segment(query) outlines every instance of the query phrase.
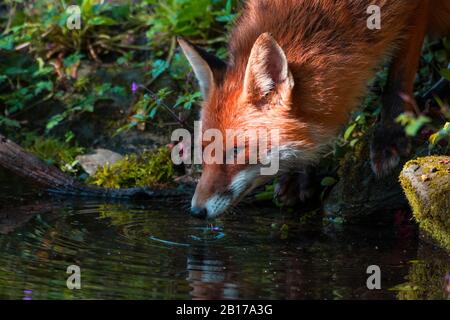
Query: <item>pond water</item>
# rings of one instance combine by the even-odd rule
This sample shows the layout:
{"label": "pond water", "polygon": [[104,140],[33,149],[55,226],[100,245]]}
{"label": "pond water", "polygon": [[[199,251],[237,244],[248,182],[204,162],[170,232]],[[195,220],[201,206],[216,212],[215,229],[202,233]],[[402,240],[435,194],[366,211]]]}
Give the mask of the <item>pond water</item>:
{"label": "pond water", "polygon": [[[226,216],[212,225],[189,217],[186,212],[187,202],[134,204],[91,201],[50,199],[36,196],[34,191],[23,187],[19,181],[3,177],[0,192],[0,299],[11,299],[252,299],[377,299],[446,298],[445,277],[450,269],[450,257],[445,253],[420,241],[415,226],[405,223],[390,227],[344,226],[331,224],[321,229],[305,227],[297,214],[286,212],[274,207],[244,207],[239,214]],[[81,274],[81,290],[69,290],[66,285],[67,269],[71,265],[79,265]],[[381,270],[381,290],[367,290],[368,265],[378,265]]]}

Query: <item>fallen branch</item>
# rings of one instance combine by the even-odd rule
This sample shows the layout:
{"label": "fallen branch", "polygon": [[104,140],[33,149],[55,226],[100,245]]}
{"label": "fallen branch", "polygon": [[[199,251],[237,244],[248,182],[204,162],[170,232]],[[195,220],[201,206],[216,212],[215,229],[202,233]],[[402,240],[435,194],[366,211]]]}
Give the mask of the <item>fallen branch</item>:
{"label": "fallen branch", "polygon": [[181,185],[177,188],[165,189],[138,188],[116,189],[86,185],[67,175],[55,167],[48,165],[13,142],[0,134],[0,166],[14,174],[28,180],[43,189],[51,193],[69,196],[99,198],[126,199],[137,199],[148,200],[162,198],[170,198],[187,197],[192,194],[192,187],[189,185]]}

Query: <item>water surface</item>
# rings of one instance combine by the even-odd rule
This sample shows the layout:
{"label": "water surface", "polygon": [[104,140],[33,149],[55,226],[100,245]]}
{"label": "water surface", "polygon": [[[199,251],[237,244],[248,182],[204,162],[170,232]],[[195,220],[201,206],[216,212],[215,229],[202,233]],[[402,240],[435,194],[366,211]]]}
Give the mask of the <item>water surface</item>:
{"label": "water surface", "polygon": [[[357,226],[345,227],[338,224],[330,224],[319,230],[302,225],[299,216],[268,205],[244,207],[239,214],[227,216],[211,224],[189,217],[184,209],[187,203],[108,203],[96,201],[66,200],[36,197],[36,192],[23,186],[19,181],[3,177],[0,200],[0,298],[5,299],[224,299],[377,299],[446,298],[445,277],[450,269],[450,256],[432,246],[420,242],[415,226],[405,223],[392,227]],[[379,265],[382,272],[382,290],[369,291],[366,286],[366,268],[370,265]],[[66,272],[68,265],[78,265],[81,270],[81,290],[69,290],[65,284],[68,276]]]}

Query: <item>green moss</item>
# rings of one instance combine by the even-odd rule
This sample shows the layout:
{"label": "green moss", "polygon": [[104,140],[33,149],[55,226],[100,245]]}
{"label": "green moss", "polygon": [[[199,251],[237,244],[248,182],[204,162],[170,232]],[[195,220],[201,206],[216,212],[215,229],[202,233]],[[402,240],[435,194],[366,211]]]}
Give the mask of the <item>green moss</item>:
{"label": "green moss", "polygon": [[301,226],[306,227],[310,229],[319,228],[322,226],[323,218],[320,208],[315,210],[312,210],[308,212],[302,214],[299,221]]}
{"label": "green moss", "polygon": [[129,155],[112,165],[106,165],[98,169],[96,173],[92,177],[88,179],[88,183],[110,188],[119,188],[136,187],[155,186],[162,185],[171,181],[174,173],[170,150],[166,146],[151,152],[147,152],[140,156],[134,155]]}
{"label": "green moss", "polygon": [[289,232],[289,226],[287,224],[283,224],[280,229],[280,239],[285,240],[288,238]]}
{"label": "green moss", "polygon": [[395,176],[388,176],[378,180],[374,175],[370,165],[370,146],[368,137],[359,141],[340,161],[340,166],[338,172],[339,181],[333,188],[329,194],[325,199],[324,206],[324,210],[328,217],[339,218],[346,223],[371,223],[375,221],[378,223],[389,223],[390,216],[386,215],[376,215],[381,209],[385,211],[399,206],[399,202],[403,200],[402,192]]}
{"label": "green moss", "polygon": [[22,145],[29,151],[49,164],[58,166],[63,171],[75,172],[74,166],[76,165],[76,156],[84,153],[84,149],[78,146],[60,140],[55,138],[46,138],[30,134],[26,138]]}
{"label": "green moss", "polygon": [[423,230],[427,231],[441,246],[449,251],[450,251],[450,228],[447,222],[441,223],[443,222],[438,222],[428,219],[427,219],[420,222],[420,226],[421,226]]}
{"label": "green moss", "polygon": [[406,278],[406,282],[390,289],[394,291],[398,291],[397,296],[398,300],[429,300],[446,299],[445,286],[445,276],[450,273],[450,268],[445,260],[427,257],[425,257],[425,260],[417,261],[412,261],[409,273]]}
{"label": "green moss", "polygon": [[[361,176],[360,175],[365,162],[368,157],[369,153],[369,145],[367,140],[362,140],[357,143],[353,149],[346,153],[344,157],[340,160],[338,174],[340,179],[344,178],[347,182],[345,185],[346,188],[351,188],[361,180]],[[351,192],[351,190],[347,190]]]}
{"label": "green moss", "polygon": [[[426,231],[445,248],[450,250],[450,202],[449,198],[450,186],[450,176],[449,165],[444,162],[450,158],[441,156],[431,156],[410,161],[404,166],[404,170],[400,176],[400,181],[406,196],[411,206],[415,218],[422,229]],[[404,172],[409,169],[415,170],[415,175],[422,180],[426,187],[426,194],[417,189]]]}

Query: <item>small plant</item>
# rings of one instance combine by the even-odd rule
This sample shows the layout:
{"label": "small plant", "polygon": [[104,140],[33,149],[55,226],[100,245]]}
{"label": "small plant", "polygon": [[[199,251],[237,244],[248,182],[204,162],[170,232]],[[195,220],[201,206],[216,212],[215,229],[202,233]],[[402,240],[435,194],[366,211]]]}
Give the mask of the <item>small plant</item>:
{"label": "small plant", "polygon": [[146,37],[156,40],[157,44],[165,41],[160,38],[167,39],[175,36],[194,37],[199,37],[205,39],[210,39],[211,32],[219,23],[231,23],[234,19],[236,15],[232,12],[233,0],[198,0],[194,1],[188,0],[147,0],[146,3],[152,7],[153,18],[150,23],[150,27]]}
{"label": "small plant", "polygon": [[408,112],[406,112],[397,117],[396,121],[404,127],[405,127],[405,132],[407,136],[411,137],[415,137],[423,127],[427,124],[431,123],[431,119],[430,118],[423,115],[416,116],[412,113]]}
{"label": "small plant", "polygon": [[444,140],[446,140],[449,145],[450,143],[450,122],[447,122],[442,128],[435,133],[430,136],[429,140],[431,148],[435,147],[438,143]]}
{"label": "small plant", "polygon": [[25,148],[39,158],[52,165],[59,167],[62,171],[70,173],[78,173],[78,170],[76,157],[84,153],[84,149],[70,142],[71,138],[64,141],[54,138],[46,138],[38,136],[34,134],[27,134],[23,143]]}
{"label": "small plant", "polygon": [[[27,118],[34,108],[49,108],[53,104],[64,105],[63,111],[50,117],[44,129],[48,132],[76,114],[95,111],[96,103],[102,99],[131,96],[127,85],[115,83],[101,76],[102,84],[91,74],[113,62],[121,68],[141,69],[142,77],[138,81],[158,95],[163,92],[176,91],[180,98],[166,103],[176,110],[190,109],[200,96],[193,87],[195,82],[185,80],[190,69],[183,55],[177,50],[176,37],[181,36],[222,52],[225,44],[224,30],[235,18],[234,10],[235,0],[165,0],[161,1],[149,0],[115,2],[95,0],[79,0],[72,4],[79,5],[81,10],[81,30],[71,29],[65,27],[69,14],[66,10],[69,3],[55,0],[48,1],[37,0],[31,5],[24,1],[7,0],[4,7],[9,13],[0,17],[0,52],[0,128],[20,128],[28,124]],[[141,91],[131,105],[137,111],[127,129],[136,127],[141,122],[152,123],[160,107],[152,103],[156,100]],[[173,81],[153,87],[155,80],[165,74]]]}

